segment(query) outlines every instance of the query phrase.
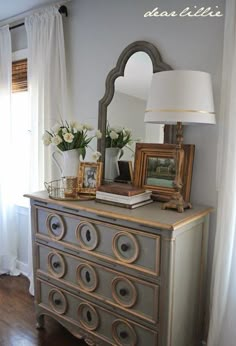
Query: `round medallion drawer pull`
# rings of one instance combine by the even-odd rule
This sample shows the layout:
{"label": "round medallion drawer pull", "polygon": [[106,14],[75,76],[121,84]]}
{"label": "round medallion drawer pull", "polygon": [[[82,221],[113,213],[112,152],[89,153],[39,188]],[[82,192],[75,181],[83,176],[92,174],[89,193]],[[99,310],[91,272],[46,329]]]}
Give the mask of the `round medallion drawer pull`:
{"label": "round medallion drawer pull", "polygon": [[115,302],[116,302],[120,305],[126,308],[132,308],[136,302],[137,300],[137,290],[135,286],[132,281],[124,277],[118,276],[112,280],[112,296]]}
{"label": "round medallion drawer pull", "polygon": [[86,277],[86,281],[89,282],[91,281],[90,274],[87,270],[85,276]]}
{"label": "round medallion drawer pull", "polygon": [[120,336],[122,339],[126,339],[128,337],[128,333],[126,331],[122,331],[120,332]]}
{"label": "round medallion drawer pull", "polygon": [[52,224],[52,229],[55,230],[60,227],[60,225],[55,223]]}
{"label": "round medallion drawer pull", "polygon": [[124,296],[128,293],[126,289],[122,288],[122,290],[121,288],[119,292],[121,296]]}
{"label": "round medallion drawer pull", "polygon": [[129,247],[129,244],[122,244],[121,246],[121,250],[125,252],[129,249],[130,245]]}
{"label": "round medallion drawer pull", "polygon": [[79,320],[83,327],[87,330],[88,330],[92,331],[97,329],[99,325],[100,321],[99,315],[94,307],[88,303],[81,303],[78,308],[78,314]]}
{"label": "round medallion drawer pull", "polygon": [[55,299],[54,301],[55,305],[60,305],[61,304],[61,300],[59,299]]}
{"label": "round medallion drawer pull", "polygon": [[66,231],[66,227],[62,216],[55,214],[52,213],[48,215],[46,219],[46,225],[47,231],[50,237],[56,240],[61,240],[64,236]]}
{"label": "round medallion drawer pull", "polygon": [[86,233],[86,238],[88,242],[91,240],[91,235],[89,230],[87,230]]}
{"label": "round medallion drawer pull", "polygon": [[55,269],[60,267],[60,263],[59,262],[55,262],[54,261],[53,266]]}
{"label": "round medallion drawer pull", "polygon": [[90,323],[92,321],[92,317],[90,311],[87,311],[87,318]]}
{"label": "round medallion drawer pull", "polygon": [[81,221],[76,228],[75,232],[76,238],[79,243],[79,246],[84,249],[89,250],[94,250],[97,246],[99,242],[98,236],[98,232],[96,228],[92,223],[85,221]]}

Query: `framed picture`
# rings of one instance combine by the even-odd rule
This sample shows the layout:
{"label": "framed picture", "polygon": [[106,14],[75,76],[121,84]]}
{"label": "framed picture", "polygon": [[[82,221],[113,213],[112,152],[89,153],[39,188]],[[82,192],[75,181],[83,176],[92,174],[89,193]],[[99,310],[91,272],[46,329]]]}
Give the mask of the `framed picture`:
{"label": "framed picture", "polygon": [[96,191],[97,187],[101,185],[102,171],[102,163],[100,162],[81,162],[80,165],[79,169],[78,184],[78,192],[81,193],[96,194]]}
{"label": "framed picture", "polygon": [[115,178],[115,182],[127,183],[131,183],[133,180],[133,174],[132,165],[132,161],[124,161],[120,160],[116,163],[118,163],[119,176]]}
{"label": "framed picture", "polygon": [[[134,180],[134,185],[140,187],[144,187],[145,189],[152,190],[153,194],[153,199],[161,201],[169,201],[173,193],[176,191],[173,184],[176,177],[176,144],[164,144],[142,143],[137,143],[136,146],[134,173],[135,171]],[[195,147],[194,145],[183,145],[184,155],[184,161],[179,173],[183,184],[182,195],[187,203],[190,199],[193,163]]]}

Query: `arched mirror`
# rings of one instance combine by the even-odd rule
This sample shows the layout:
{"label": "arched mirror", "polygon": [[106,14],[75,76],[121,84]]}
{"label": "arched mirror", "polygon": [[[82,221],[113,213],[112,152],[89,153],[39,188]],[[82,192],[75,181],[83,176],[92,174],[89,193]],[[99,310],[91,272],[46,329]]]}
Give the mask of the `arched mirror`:
{"label": "arched mirror", "polygon": [[[163,62],[158,49],[151,43],[144,41],[136,41],[125,48],[119,57],[116,66],[109,73],[106,80],[106,88],[104,96],[99,102],[98,128],[105,134],[108,123],[110,127],[124,127],[131,131],[133,139],[140,139],[144,142],[148,143],[153,142],[155,143],[172,142],[173,134],[173,127],[161,125],[144,123],[144,113],[150,85],[153,73],[172,69],[169,65]],[[106,166],[105,157],[105,135],[98,141],[98,149],[102,154],[102,160]],[[133,161],[134,157],[132,150],[128,149],[124,149],[122,160]],[[130,148],[135,150],[135,144]]]}

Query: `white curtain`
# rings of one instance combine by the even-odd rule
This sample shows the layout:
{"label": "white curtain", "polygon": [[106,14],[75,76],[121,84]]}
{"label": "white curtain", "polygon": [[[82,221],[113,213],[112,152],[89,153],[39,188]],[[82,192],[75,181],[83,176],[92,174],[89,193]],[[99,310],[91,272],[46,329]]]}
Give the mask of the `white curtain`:
{"label": "white curtain", "polygon": [[33,137],[32,150],[33,148],[31,169],[32,173],[31,190],[36,190],[43,187],[44,181],[49,181],[52,177],[51,159],[49,150],[43,146],[42,137],[45,129],[49,130],[55,122],[68,115],[65,55],[64,40],[62,17],[58,11],[58,6],[51,6],[26,18],[25,23],[28,41],[28,74],[30,101],[30,109],[32,120],[32,131]]}
{"label": "white curtain", "polygon": [[13,127],[11,115],[11,87],[12,59],[11,38],[9,28],[10,27],[7,26],[0,28],[0,122],[1,126],[0,145],[0,158],[1,162],[0,175],[0,274],[7,273],[13,275],[17,275],[20,273],[16,268],[18,236],[14,204],[15,194],[14,190],[15,182],[15,176],[17,168],[14,164],[14,156],[19,155],[16,148],[12,146],[13,134]]}
{"label": "white curtain", "polygon": [[210,325],[207,346],[236,346],[236,329],[235,325],[236,317],[236,4],[235,0],[226,0],[224,44],[223,69],[221,97],[221,106],[218,123],[220,131],[219,136],[218,177],[218,182],[219,192],[218,197],[217,224],[213,264],[213,268],[211,290],[211,298]]}
{"label": "white curtain", "polygon": [[[31,177],[29,191],[33,192],[44,188],[44,182],[52,180],[54,177],[52,166],[51,154],[49,148],[44,148],[42,138],[45,129],[49,130],[61,118],[66,119],[68,114],[66,72],[65,56],[64,39],[62,17],[58,11],[58,6],[51,6],[26,18],[25,23],[28,41],[28,80],[30,103],[31,125],[32,132],[31,155]],[[30,291],[33,292],[32,279],[31,283]],[[31,259],[31,246],[29,252],[29,258]],[[32,270],[29,276],[32,278]],[[31,239],[28,243],[31,245]]]}

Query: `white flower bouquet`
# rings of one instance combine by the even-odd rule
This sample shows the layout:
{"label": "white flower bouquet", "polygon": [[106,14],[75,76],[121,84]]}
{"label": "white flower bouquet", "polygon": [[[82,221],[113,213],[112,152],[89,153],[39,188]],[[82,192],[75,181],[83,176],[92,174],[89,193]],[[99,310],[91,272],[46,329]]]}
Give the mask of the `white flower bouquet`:
{"label": "white flower bouquet", "polygon": [[[101,138],[102,134],[98,129],[94,134],[90,135],[89,132],[93,131],[93,127],[87,124],[81,124],[77,122],[72,122],[68,123],[67,121],[61,121],[53,126],[51,130],[49,131],[46,130],[43,136],[43,141],[46,146],[53,144],[58,147],[61,152],[76,149],[80,149],[80,154],[84,160],[86,153],[86,149],[89,145],[93,138]],[[94,152],[93,157],[97,161],[101,155],[99,152]]]}
{"label": "white flower bouquet", "polygon": [[134,142],[139,141],[141,140],[139,139],[135,139],[135,141],[132,137],[131,130],[124,127],[110,127],[109,123],[108,122],[106,129],[106,138],[105,142],[106,148],[119,148],[120,150],[120,154],[119,159],[123,156],[124,151],[123,150],[124,147],[127,147],[129,149],[133,152],[131,146]]}

